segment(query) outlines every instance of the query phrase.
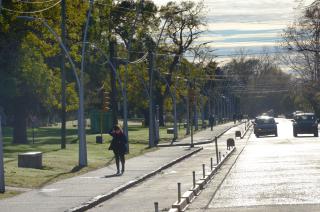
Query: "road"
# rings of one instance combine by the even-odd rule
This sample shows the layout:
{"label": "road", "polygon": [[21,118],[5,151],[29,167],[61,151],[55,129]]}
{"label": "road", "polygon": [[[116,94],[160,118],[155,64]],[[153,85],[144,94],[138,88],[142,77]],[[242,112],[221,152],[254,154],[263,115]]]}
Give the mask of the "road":
{"label": "road", "polygon": [[257,138],[252,134],[247,145],[243,149],[242,153],[238,157],[230,158],[229,165],[215,177],[221,179],[222,183],[214,180],[208,187],[190,206],[187,211],[195,212],[202,211],[216,212],[225,211],[231,212],[254,211],[320,211],[320,139],[312,136],[314,135],[301,135],[296,138],[293,137],[291,121],[286,119],[277,119],[278,125],[278,137],[274,137],[270,136]]}

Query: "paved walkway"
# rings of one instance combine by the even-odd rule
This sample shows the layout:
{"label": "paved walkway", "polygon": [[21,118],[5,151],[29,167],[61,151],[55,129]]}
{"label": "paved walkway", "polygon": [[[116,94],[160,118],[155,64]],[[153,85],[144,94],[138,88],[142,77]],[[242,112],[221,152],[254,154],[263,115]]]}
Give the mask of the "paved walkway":
{"label": "paved walkway", "polygon": [[[120,177],[114,176],[115,170],[115,165],[111,165],[89,173],[79,176],[57,182],[39,189],[33,190],[11,198],[0,201],[0,207],[1,211],[63,211],[83,205],[89,202],[94,202],[107,199],[145,179],[174,164],[179,161],[196,153],[202,149],[198,147],[193,148],[185,147],[163,147],[156,151],[150,152],[138,157],[127,160],[126,165],[126,173]],[[234,125],[228,122],[227,124],[216,126],[212,132],[208,129],[194,135],[194,143],[200,142],[204,139],[208,140],[213,137],[218,136],[222,133]],[[186,143],[190,142],[190,136],[180,141],[182,143]]]}
{"label": "paved walkway", "polygon": [[[212,142],[216,136],[218,136],[222,134],[231,128],[235,126],[236,125],[232,123],[234,122],[230,122],[220,125],[218,125],[214,126],[213,131],[210,130],[210,128],[200,131],[195,134],[194,140],[194,144],[196,145],[208,143]],[[159,147],[172,146],[183,146],[190,145],[191,143],[191,138],[190,137],[183,139],[179,139],[176,141],[172,143],[170,143],[172,142],[162,143],[158,145]],[[235,124],[238,125],[239,123]]]}
{"label": "paved walkway", "polygon": [[[163,171],[155,176],[132,188],[111,199],[106,201],[88,211],[101,212],[109,211],[126,212],[130,211],[141,212],[149,212],[154,211],[154,202],[159,202],[159,211],[167,211],[177,199],[177,182],[181,183],[181,190],[182,194],[189,190],[193,185],[192,171],[195,171],[196,175],[196,181],[202,178],[203,174],[202,169],[202,164],[205,164],[206,175],[210,172],[211,158],[213,159],[213,165],[216,165],[215,145],[211,143],[202,145],[203,150],[182,161]],[[218,147],[222,155],[226,153],[226,140],[229,138],[233,138],[236,130],[239,130],[239,127],[234,127],[221,136],[218,140]],[[240,143],[245,143],[245,139],[240,140],[237,137],[236,142],[236,146],[240,146]]]}

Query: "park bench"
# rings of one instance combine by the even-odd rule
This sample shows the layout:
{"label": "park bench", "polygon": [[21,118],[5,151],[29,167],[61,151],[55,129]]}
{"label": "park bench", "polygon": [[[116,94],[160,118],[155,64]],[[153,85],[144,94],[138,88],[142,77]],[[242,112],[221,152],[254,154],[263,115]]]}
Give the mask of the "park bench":
{"label": "park bench", "polygon": [[18,156],[18,167],[26,168],[30,168],[41,169],[42,167],[42,152],[27,152],[25,153],[19,153]]}

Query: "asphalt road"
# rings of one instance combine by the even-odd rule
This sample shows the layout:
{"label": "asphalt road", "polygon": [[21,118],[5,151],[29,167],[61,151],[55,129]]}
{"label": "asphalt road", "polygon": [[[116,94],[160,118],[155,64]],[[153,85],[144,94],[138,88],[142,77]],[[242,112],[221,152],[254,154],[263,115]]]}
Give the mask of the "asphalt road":
{"label": "asphalt road", "polygon": [[248,143],[239,156],[230,159],[228,168],[218,173],[216,178],[222,180],[219,182],[213,180],[206,190],[194,201],[187,211],[241,211],[320,211],[320,138],[316,138],[311,135],[300,135],[296,138],[293,137],[291,121],[286,119],[277,119],[278,125],[278,137],[269,136],[257,138],[252,134]]}

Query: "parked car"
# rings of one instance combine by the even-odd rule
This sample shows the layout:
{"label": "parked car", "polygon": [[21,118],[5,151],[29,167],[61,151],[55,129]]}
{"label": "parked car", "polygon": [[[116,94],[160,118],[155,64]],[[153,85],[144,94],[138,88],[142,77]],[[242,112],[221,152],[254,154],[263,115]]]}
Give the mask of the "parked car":
{"label": "parked car", "polygon": [[276,123],[274,118],[269,116],[258,116],[260,117],[256,117],[253,123],[254,125],[254,134],[258,137],[262,135],[275,135],[276,137],[278,136],[277,125],[279,123]]}
{"label": "parked car", "polygon": [[294,137],[297,137],[297,134],[314,134],[315,138],[319,136],[318,131],[318,121],[319,121],[316,117],[314,113],[299,113],[294,116],[293,123],[293,133]]}
{"label": "parked car", "polygon": [[298,111],[300,110],[293,112],[292,115],[293,120],[295,117],[296,116],[299,114],[304,113],[303,111]]}

